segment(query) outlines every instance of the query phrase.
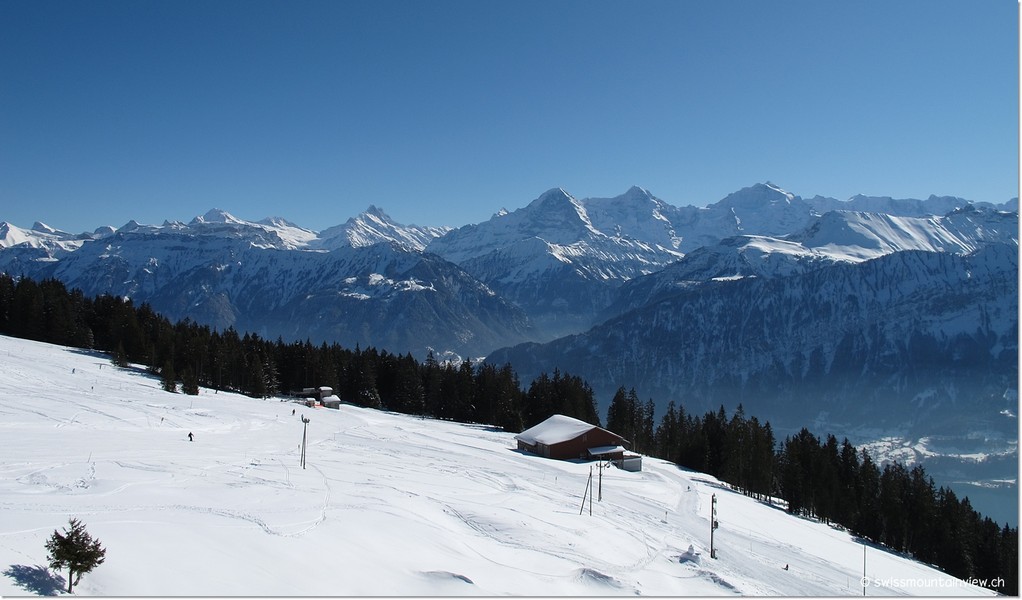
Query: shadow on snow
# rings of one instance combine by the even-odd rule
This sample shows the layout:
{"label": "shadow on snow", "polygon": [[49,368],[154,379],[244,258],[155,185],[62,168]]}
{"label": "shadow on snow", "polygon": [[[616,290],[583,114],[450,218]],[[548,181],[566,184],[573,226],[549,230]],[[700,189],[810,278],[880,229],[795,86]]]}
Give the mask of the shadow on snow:
{"label": "shadow on snow", "polygon": [[55,596],[61,594],[66,587],[66,581],[63,577],[53,574],[46,568],[41,566],[12,565],[1,574],[15,581],[17,585],[30,593],[42,596]]}

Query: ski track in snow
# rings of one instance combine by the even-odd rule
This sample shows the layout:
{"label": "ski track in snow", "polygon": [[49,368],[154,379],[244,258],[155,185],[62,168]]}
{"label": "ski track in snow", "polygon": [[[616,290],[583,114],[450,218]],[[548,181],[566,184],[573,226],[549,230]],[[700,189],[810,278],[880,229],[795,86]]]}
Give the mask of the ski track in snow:
{"label": "ski track in snow", "polygon": [[[513,435],[482,426],[429,420],[348,406],[338,410],[312,409],[273,399],[257,400],[203,389],[198,397],[167,393],[140,371],[117,369],[97,355],[0,337],[0,433],[6,443],[0,462],[0,571],[21,572],[13,567],[45,564],[45,539],[74,515],[108,548],[107,562],[85,577],[75,592],[81,595],[283,595],[842,595],[861,594],[862,547],[846,532],[803,519],[732,492],[712,478],[646,457],[638,474],[611,468],[602,473],[602,501],[582,502],[591,463],[552,461],[517,451]],[[952,580],[930,568],[869,548],[870,576]],[[976,587],[871,589],[885,595],[984,594]],[[718,498],[717,560],[708,558],[710,494]],[[309,417],[306,469],[299,464],[302,413]],[[27,590],[10,576],[0,577],[0,595],[21,595]],[[594,468],[593,493],[600,494],[599,474]]]}

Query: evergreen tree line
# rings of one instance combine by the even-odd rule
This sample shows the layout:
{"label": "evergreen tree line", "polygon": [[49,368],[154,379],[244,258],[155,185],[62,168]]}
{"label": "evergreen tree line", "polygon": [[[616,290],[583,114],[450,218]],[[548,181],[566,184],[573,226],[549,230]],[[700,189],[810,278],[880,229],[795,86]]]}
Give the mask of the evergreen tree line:
{"label": "evergreen tree line", "polygon": [[874,462],[867,451],[859,451],[846,439],[839,443],[833,434],[822,440],[805,428],[777,445],[770,423],[760,423],[756,417],[746,417],[740,405],[729,419],[724,407],[701,416],[689,414],[671,401],[657,428],[653,426],[653,401],[640,402],[634,390],[618,389],[607,412],[607,428],[632,441],[635,450],[717,477],[745,494],[771,502],[778,497],[786,503],[788,512],[843,526],[858,537],[910,555],[962,579],[987,580],[999,593],[1018,595],[1018,529],[1000,525],[974,510],[968,498],[959,499],[951,489],[936,486],[921,465],[908,468],[896,462],[880,466]]}
{"label": "evergreen tree line", "polygon": [[[515,433],[560,413],[600,426],[593,390],[581,378],[556,371],[539,375],[525,391],[510,365],[438,362],[432,354],[421,364],[412,355],[305,342],[268,341],[248,332],[240,336],[232,327],[222,332],[186,320],[173,324],[144,303],[137,307],[129,300],[105,295],[90,299],[53,278],[37,282],[0,273],[0,334],[108,352],[119,365],[142,364],[161,379],[166,390],[197,394],[200,386],[261,397],[327,385],[343,400],[358,405],[441,419],[491,424]],[[951,489],[937,488],[920,465],[910,469],[896,463],[881,467],[845,440],[839,444],[833,435],[822,440],[805,429],[778,444],[769,423],[745,415],[741,406],[730,418],[723,407],[698,417],[671,401],[657,426],[653,400],[640,401],[635,392],[620,388],[614,396],[607,413],[607,427],[631,442],[632,450],[713,475],[748,495],[769,501],[777,496],[786,502],[788,512],[842,525],[862,538],[914,556],[962,579],[1003,579],[999,592],[1017,596],[1018,529],[1000,525],[974,511],[967,498],[959,500]]]}
{"label": "evergreen tree line", "polygon": [[141,364],[160,379],[166,390],[197,394],[200,386],[242,393],[257,398],[298,391],[308,387],[330,386],[342,400],[358,405],[448,420],[493,424],[515,433],[554,414],[565,414],[599,426],[600,422],[593,391],[583,379],[554,370],[553,376],[543,373],[524,390],[513,368],[464,361],[459,364],[437,361],[431,353],[421,364],[410,354],[394,354],[372,348],[346,349],[336,344],[270,341],[250,333],[240,334],[231,328],[221,332],[185,319],[174,324],[144,303],[136,307],[129,299],[104,295],[87,299],[79,289],[68,290],[62,282],[51,278],[40,282],[0,273],[0,334],[109,353],[118,365]]}

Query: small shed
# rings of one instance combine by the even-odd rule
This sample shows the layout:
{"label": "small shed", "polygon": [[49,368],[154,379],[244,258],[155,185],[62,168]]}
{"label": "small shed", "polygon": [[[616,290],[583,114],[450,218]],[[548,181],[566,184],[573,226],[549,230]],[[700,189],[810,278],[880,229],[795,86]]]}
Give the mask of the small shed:
{"label": "small shed", "polygon": [[619,435],[605,429],[565,415],[553,415],[546,420],[514,436],[518,443],[518,448],[544,457],[564,460],[598,458],[609,460],[619,460],[623,458],[627,441]]}
{"label": "small shed", "polygon": [[637,454],[625,453],[621,459],[614,461],[615,466],[629,472],[638,472],[642,470],[642,456]]}
{"label": "small shed", "polygon": [[300,392],[295,392],[294,396],[306,398],[314,398],[321,401],[322,399],[333,395],[333,388],[326,386],[319,386],[321,387],[305,388]]}

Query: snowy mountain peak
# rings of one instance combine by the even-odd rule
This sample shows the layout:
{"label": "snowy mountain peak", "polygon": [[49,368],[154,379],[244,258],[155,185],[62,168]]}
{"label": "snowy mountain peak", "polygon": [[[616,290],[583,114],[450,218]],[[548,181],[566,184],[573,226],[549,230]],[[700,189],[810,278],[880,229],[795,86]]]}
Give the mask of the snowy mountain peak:
{"label": "snowy mountain peak", "polygon": [[653,198],[652,194],[646,189],[636,185],[634,185],[626,191],[625,196],[633,196],[638,197]]}
{"label": "snowy mountain peak", "polygon": [[385,221],[392,221],[389,215],[382,209],[371,203],[366,210],[361,214],[364,215],[373,216]]}
{"label": "snowy mountain peak", "polygon": [[43,223],[37,220],[32,226],[31,230],[36,232],[57,235],[62,234],[62,232]]}
{"label": "snowy mountain peak", "polygon": [[423,251],[432,240],[450,231],[448,227],[421,227],[413,225],[406,226],[396,222],[380,208],[371,204],[366,210],[357,216],[348,219],[344,224],[329,228],[320,233],[318,239],[311,243],[310,247],[331,250],[342,247],[365,247],[380,243],[394,243],[418,252]]}
{"label": "snowy mountain peak", "polygon": [[265,218],[257,222],[258,224],[276,228],[298,228],[298,226],[282,217],[276,216]]}
{"label": "snowy mountain peak", "polygon": [[533,218],[539,218],[544,220],[551,219],[555,226],[563,225],[574,226],[580,224],[591,229],[588,215],[584,206],[570,194],[562,188],[553,188],[540,196],[525,208]]}
{"label": "snowy mountain peak", "polygon": [[558,187],[546,191],[530,204],[530,206],[535,205],[538,207],[548,207],[568,204],[574,206],[578,205],[576,199],[563,188]]}
{"label": "snowy mountain peak", "polygon": [[0,222],[0,249],[10,248],[20,246],[44,251],[50,259],[55,255],[72,251],[80,246],[85,237],[81,236],[74,236],[36,221],[32,229],[26,230],[7,222]]}
{"label": "snowy mountain peak", "polygon": [[242,224],[245,222],[239,219],[224,210],[214,208],[206,212],[204,215],[196,217],[189,223],[192,225],[203,223],[221,223]]}
{"label": "snowy mountain peak", "polygon": [[769,182],[765,183],[758,183],[730,194],[716,204],[735,208],[759,208],[777,204],[792,204],[798,197]]}
{"label": "snowy mountain peak", "polygon": [[0,248],[7,248],[25,242],[31,237],[31,233],[25,231],[12,224],[6,222],[0,222]]}

